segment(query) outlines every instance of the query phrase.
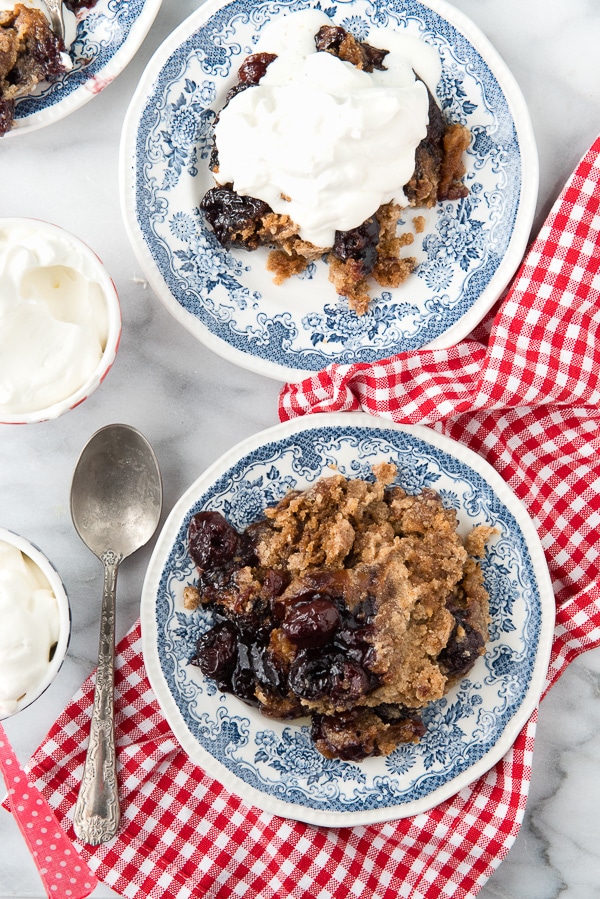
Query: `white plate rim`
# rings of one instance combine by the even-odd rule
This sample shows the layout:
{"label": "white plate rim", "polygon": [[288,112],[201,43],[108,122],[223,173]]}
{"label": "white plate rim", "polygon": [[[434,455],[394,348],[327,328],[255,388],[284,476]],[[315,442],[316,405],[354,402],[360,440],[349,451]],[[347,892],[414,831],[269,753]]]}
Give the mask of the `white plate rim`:
{"label": "white plate rim", "polygon": [[[427,812],[486,774],[511,748],[520,732],[537,706],[545,685],[553,638],[555,618],[555,603],[552,585],[542,545],[526,508],[496,471],[473,450],[423,425],[403,425],[381,420],[362,412],[339,413],[318,413],[274,426],[244,440],[225,453],[202,474],[183,494],[170,512],[158,538],[148,566],[142,590],[140,615],[143,657],[150,683],[159,704],[178,741],[190,759],[231,792],[266,812],[320,826],[343,827],[385,822]],[[362,811],[338,812],[313,809],[266,795],[225,768],[192,737],[165,683],[156,649],[157,630],[154,609],[156,591],[165,561],[184,516],[199,493],[241,458],[262,445],[304,430],[326,426],[398,430],[413,435],[464,462],[484,478],[515,517],[524,534],[539,587],[541,603],[540,637],[532,677],[522,702],[500,737],[485,755],[463,772],[422,798],[399,805]]]}

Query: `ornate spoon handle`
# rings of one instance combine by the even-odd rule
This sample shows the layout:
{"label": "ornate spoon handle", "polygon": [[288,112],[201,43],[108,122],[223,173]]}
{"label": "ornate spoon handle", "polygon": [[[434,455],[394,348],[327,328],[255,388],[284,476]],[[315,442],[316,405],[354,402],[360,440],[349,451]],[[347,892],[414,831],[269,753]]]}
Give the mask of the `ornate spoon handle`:
{"label": "ornate spoon handle", "polygon": [[115,635],[115,600],[118,567],[123,557],[108,551],[101,556],[104,567],[104,581],[101,614],[99,652],[90,736],[82,780],[74,815],[74,829],[80,840],[91,845],[97,845],[113,838],[118,830],[120,818],[116,764],[114,725],[114,657]]}
{"label": "ornate spoon handle", "polygon": [[65,35],[63,12],[63,4],[62,0],[44,0],[45,6],[47,7],[50,18],[51,27],[55,34],[64,41]]}
{"label": "ornate spoon handle", "polygon": [[3,728],[0,723],[0,764],[9,794],[12,813],[27,843],[43,882],[47,895],[60,899],[82,899],[90,894],[98,883],[76,851],[56,819],[54,811],[45,798],[37,789],[21,766]]}

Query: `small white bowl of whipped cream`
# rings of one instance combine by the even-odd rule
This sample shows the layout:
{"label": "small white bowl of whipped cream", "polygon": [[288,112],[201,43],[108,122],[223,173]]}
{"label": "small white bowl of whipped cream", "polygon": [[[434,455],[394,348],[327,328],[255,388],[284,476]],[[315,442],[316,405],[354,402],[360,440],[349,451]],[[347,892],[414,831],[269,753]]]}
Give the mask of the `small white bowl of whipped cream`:
{"label": "small white bowl of whipped cream", "polygon": [[114,362],[121,334],[121,312],[116,288],[101,260],[84,242],[59,226],[34,219],[18,218],[0,218],[0,423],[31,423],[53,419],[78,405],[99,386]]}
{"label": "small white bowl of whipped cream", "polygon": [[0,719],[10,716],[28,706],[44,692],[58,673],[66,654],[70,636],[70,612],[68,600],[61,578],[44,554],[24,538],[0,526]]}

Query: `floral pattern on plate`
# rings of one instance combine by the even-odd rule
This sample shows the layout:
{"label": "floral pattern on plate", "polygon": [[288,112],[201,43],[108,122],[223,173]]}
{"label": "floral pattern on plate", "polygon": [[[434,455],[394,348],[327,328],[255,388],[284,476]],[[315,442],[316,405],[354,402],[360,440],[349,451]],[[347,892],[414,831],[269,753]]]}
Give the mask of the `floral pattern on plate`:
{"label": "floral pattern on plate", "polygon": [[[145,663],[159,702],[178,739],[194,761],[243,798],[266,810],[318,824],[353,824],[395,818],[427,810],[485,772],[509,748],[539,698],[548,662],[554,618],[554,599],[541,547],[526,513],[494,471],[472,453],[427,429],[382,424],[361,413],[311,416],[308,421],[278,426],[231,451],[191,487],[174,509],[160,537],[148,570],[142,598],[142,626]],[[212,625],[209,609],[184,610],[183,588],[194,581],[195,570],[187,550],[187,530],[191,516],[202,509],[220,510],[238,529],[247,526],[291,489],[303,489],[334,468],[349,477],[370,477],[373,463],[392,460],[398,468],[397,482],[412,494],[430,486],[439,491],[445,504],[456,509],[461,533],[466,534],[474,524],[487,523],[499,529],[482,564],[490,601],[492,621],[488,650],[462,682],[424,712],[427,732],[419,744],[402,745],[386,758],[369,759],[359,764],[323,758],[313,745],[306,720],[273,722],[231,695],[224,694],[191,663],[198,637]]]}
{"label": "floral pattern on plate", "polygon": [[69,52],[73,62],[73,69],[51,83],[40,84],[34,93],[17,101],[15,112],[15,124],[9,135],[16,135],[44,126],[61,118],[83,105],[107,86],[122,70],[135,54],[155,18],[162,0],[99,0],[91,9],[83,9],[78,15],[77,34]]}
{"label": "floral pattern on plate", "polygon": [[245,55],[251,52],[266,21],[311,5],[302,0],[236,0],[226,5],[213,4],[197,11],[165,42],[148,67],[129,110],[123,132],[122,200],[129,234],[141,264],[154,289],[178,320],[211,348],[240,365],[280,379],[298,380],[332,363],[368,362],[427,345],[450,345],[469,332],[498,297],[515,270],[528,240],[537,194],[537,157],[528,114],[517,86],[488,42],[469,21],[438,1],[392,0],[376,4],[363,0],[313,5],[362,39],[375,27],[386,27],[416,35],[439,50],[443,74],[437,89],[437,99],[446,116],[469,127],[473,139],[467,155],[469,197],[457,202],[444,203],[431,210],[407,210],[403,226],[411,231],[413,216],[422,213],[427,224],[408,251],[418,259],[416,271],[399,289],[376,290],[369,311],[359,319],[328,281],[327,266],[320,262],[276,288],[265,268],[267,249],[227,251],[218,243],[198,208],[199,200],[214,182],[208,166],[215,117]]}

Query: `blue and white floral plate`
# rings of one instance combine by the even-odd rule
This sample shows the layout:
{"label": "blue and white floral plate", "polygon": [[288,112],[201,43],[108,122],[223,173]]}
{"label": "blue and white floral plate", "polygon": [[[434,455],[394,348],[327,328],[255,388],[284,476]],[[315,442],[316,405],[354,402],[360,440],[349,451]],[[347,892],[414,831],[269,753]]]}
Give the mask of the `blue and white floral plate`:
{"label": "blue and white floral plate", "polygon": [[[161,46],[147,66],[126,116],[121,143],[121,199],[126,226],[137,258],[152,287],[178,321],[215,352],[241,366],[281,380],[300,380],[332,363],[372,362],[407,350],[454,345],[478,323],[499,296],[518,267],[530,234],[538,188],[537,152],[528,112],[517,84],[490,43],[467,18],[442,0],[383,0],[374,4],[368,0],[234,0],[228,3],[211,1],[198,8]],[[208,168],[213,123],[243,58],[252,51],[264,25],[273,18],[314,6],[361,38],[368,38],[371,27],[384,27],[413,34],[438,48],[444,72],[436,94],[445,115],[468,126],[473,138],[467,158],[469,197],[425,212],[426,226],[409,249],[419,262],[416,272],[398,289],[376,291],[369,312],[359,319],[336,293],[321,261],[277,287],[265,266],[267,250],[228,252],[218,244],[197,205],[214,180]],[[412,230],[412,211],[405,223]]]}
{"label": "blue and white floral plate", "polygon": [[[427,811],[482,775],[506,753],[537,704],[545,681],[554,625],[554,596],[540,541],[524,508],[493,469],[473,452],[429,429],[384,423],[363,413],[315,414],[269,429],[239,444],[202,475],[175,505],[158,539],[145,579],[141,607],[143,650],[148,675],[165,717],[188,756],[232,792],[260,808],[279,815],[323,826],[344,826],[389,820]],[[490,599],[492,620],[488,647],[467,678],[425,712],[427,732],[419,744],[402,745],[387,757],[356,763],[325,759],[313,746],[306,720],[274,722],[229,694],[223,694],[190,663],[198,637],[212,625],[207,610],[186,611],[182,600],[184,586],[194,582],[195,570],[187,550],[187,530],[192,514],[209,509],[221,511],[238,529],[247,526],[291,489],[304,489],[334,468],[348,476],[369,477],[373,463],[392,460],[398,468],[398,481],[408,493],[432,486],[458,514],[462,534],[481,522],[499,529],[482,564]]]}
{"label": "blue and white floral plate", "polygon": [[94,7],[79,12],[76,36],[70,50],[73,66],[72,70],[50,84],[40,84],[32,94],[16,101],[15,122],[7,137],[13,137],[41,128],[61,119],[81,107],[108,86],[133,58],[150,28],[163,0],[98,0]]}

